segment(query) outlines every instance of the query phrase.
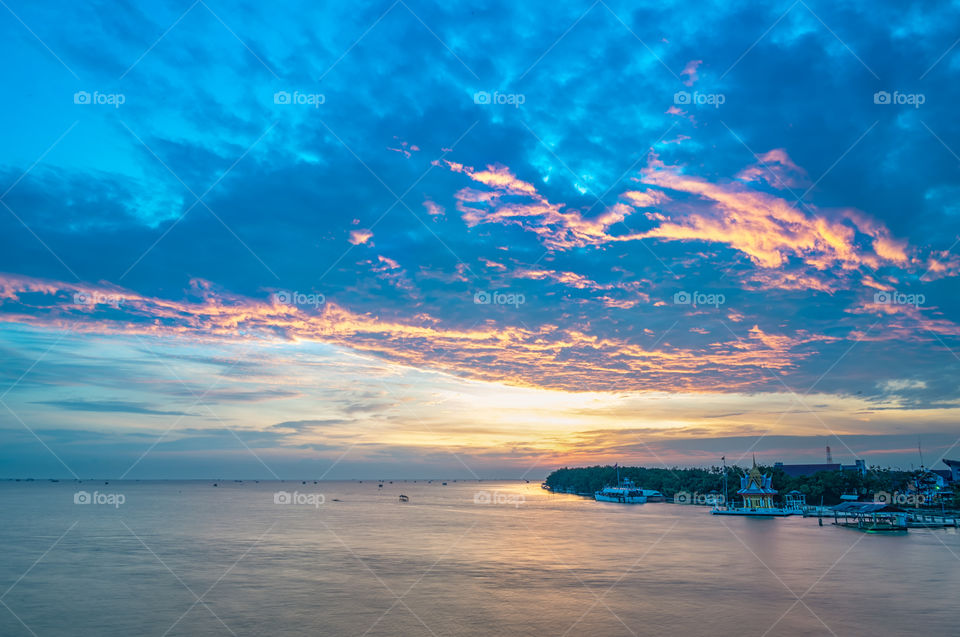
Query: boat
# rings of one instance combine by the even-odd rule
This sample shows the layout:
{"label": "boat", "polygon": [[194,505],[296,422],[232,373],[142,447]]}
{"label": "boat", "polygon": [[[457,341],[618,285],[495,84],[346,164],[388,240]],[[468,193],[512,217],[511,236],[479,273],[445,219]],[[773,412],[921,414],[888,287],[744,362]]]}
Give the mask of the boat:
{"label": "boat", "polygon": [[644,490],[636,487],[631,480],[625,479],[621,481],[619,475],[619,469],[617,466],[617,487],[612,487],[608,486],[594,493],[595,500],[601,502],[612,502],[628,504],[641,504],[647,502],[647,497],[644,493]]}
{"label": "boat", "polygon": [[640,489],[645,497],[647,502],[665,502],[666,498],[660,491],[647,489]]}
{"label": "boat", "polygon": [[408,496],[402,494],[400,495],[399,496],[399,501],[400,503],[404,503],[409,502],[409,500]]}
{"label": "boat", "polygon": [[599,491],[595,492],[595,500],[603,502],[613,502],[631,504],[641,504],[647,502],[647,497],[644,493],[644,489],[637,489],[629,479],[621,481],[620,486],[614,487],[605,487]]}

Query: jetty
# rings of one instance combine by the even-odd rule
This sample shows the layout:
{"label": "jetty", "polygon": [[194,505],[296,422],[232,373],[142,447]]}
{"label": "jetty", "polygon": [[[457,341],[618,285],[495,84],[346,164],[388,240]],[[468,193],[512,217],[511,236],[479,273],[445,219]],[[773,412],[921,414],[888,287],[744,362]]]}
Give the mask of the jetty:
{"label": "jetty", "polygon": [[884,532],[908,532],[908,514],[904,509],[884,503],[874,502],[844,502],[832,508],[834,515],[834,525],[858,530],[869,533]]}
{"label": "jetty", "polygon": [[952,515],[921,512],[909,512],[907,522],[909,528],[938,528],[953,527],[960,528],[960,516],[953,514]]}

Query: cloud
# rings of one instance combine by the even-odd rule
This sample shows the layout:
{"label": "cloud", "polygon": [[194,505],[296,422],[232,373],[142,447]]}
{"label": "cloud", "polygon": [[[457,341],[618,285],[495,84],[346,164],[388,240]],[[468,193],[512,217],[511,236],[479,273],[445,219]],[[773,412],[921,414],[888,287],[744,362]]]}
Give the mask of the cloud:
{"label": "cloud", "polygon": [[360,245],[368,242],[373,237],[373,233],[370,230],[362,229],[350,231],[348,241],[354,245]]}
{"label": "cloud", "polygon": [[122,401],[96,401],[79,399],[77,400],[58,400],[38,401],[32,404],[48,405],[69,411],[110,412],[127,413],[143,415],[182,416],[192,415],[182,411],[160,410],[143,403],[137,403]]}
{"label": "cloud", "polygon": [[781,268],[794,256],[819,271],[836,266],[844,271],[863,265],[875,269],[885,265],[907,266],[910,262],[904,242],[893,239],[888,229],[858,211],[847,209],[836,212],[818,211],[810,212],[781,198],[732,183],[712,183],[704,179],[685,175],[676,168],[665,166],[656,161],[643,172],[642,182],[672,191],[693,195],[696,199],[688,203],[691,210],[662,219],[660,225],[638,236],[672,240],[723,243],[748,256],[753,263],[764,268]]}
{"label": "cloud", "polygon": [[690,60],[679,74],[688,76],[683,82],[687,87],[692,87],[699,78],[697,71],[697,68],[704,62],[701,60]]}
{"label": "cloud", "polygon": [[[422,314],[406,321],[388,320],[352,311],[329,300],[318,313],[287,304],[268,302],[216,292],[208,282],[194,281],[192,291],[201,301],[179,301],[145,296],[116,288],[37,280],[7,275],[0,280],[0,288],[7,303],[29,303],[31,323],[92,333],[172,335],[202,339],[242,339],[272,337],[337,344],[407,365],[441,370],[477,379],[503,381],[519,385],[583,389],[586,377],[593,388],[649,390],[653,389],[708,388],[702,374],[718,374],[724,378],[724,389],[750,387],[766,380],[765,369],[789,369],[811,353],[796,349],[813,339],[801,337],[774,337],[755,327],[743,337],[698,348],[661,345],[652,349],[623,338],[591,333],[580,327],[564,327],[547,324],[535,329],[524,327],[499,327],[485,322],[470,328],[448,327],[438,318]],[[97,300],[108,293],[123,297],[122,306],[73,304],[74,294],[84,294]],[[11,308],[0,315],[0,321],[24,321],[26,307],[22,304],[20,311]],[[44,299],[30,296],[38,290],[45,290]],[[394,269],[385,261],[388,273]]]}
{"label": "cloud", "polygon": [[757,157],[758,162],[744,169],[737,174],[736,178],[747,182],[762,181],[777,189],[788,189],[805,187],[810,185],[806,172],[792,161],[784,149],[774,149]]}

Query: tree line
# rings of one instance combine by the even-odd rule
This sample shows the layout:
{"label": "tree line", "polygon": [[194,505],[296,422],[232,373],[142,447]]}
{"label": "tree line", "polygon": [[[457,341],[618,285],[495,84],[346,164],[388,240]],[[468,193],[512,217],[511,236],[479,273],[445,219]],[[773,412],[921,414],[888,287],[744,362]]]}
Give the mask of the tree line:
{"label": "tree line", "polygon": [[[860,496],[869,496],[879,492],[908,492],[918,472],[902,471],[873,466],[864,474],[854,470],[832,471],[821,471],[808,476],[790,477],[781,468],[758,465],[761,473],[772,475],[772,483],[782,499],[784,493],[795,490],[805,494],[808,504],[818,504],[833,505],[839,503],[841,495],[854,493]],[[640,488],[658,490],[669,498],[681,491],[704,494],[723,492],[723,467],[714,466],[707,468],[667,468],[619,467],[620,479],[629,479]],[[546,478],[546,485],[553,490],[585,494],[591,494],[600,489],[617,484],[617,467],[596,465],[591,467],[563,468],[554,471]],[[751,467],[727,466],[728,492],[732,500],[740,486],[739,480]],[[954,498],[960,498],[959,488]]]}

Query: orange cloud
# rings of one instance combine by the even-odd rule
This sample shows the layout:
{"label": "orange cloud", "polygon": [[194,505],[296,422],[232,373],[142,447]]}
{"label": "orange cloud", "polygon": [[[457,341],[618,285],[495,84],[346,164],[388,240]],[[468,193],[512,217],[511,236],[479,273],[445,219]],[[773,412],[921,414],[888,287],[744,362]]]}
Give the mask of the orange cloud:
{"label": "orange cloud", "polygon": [[370,239],[372,238],[373,234],[370,230],[362,229],[350,231],[348,240],[351,244],[356,245],[364,244]]}
{"label": "orange cloud", "polygon": [[[462,173],[490,190],[468,187],[456,192],[457,208],[469,226],[494,223],[516,225],[536,234],[547,248],[562,250],[649,238],[665,241],[721,243],[747,256],[759,270],[746,279],[759,286],[832,291],[849,285],[846,280],[854,270],[892,265],[903,268],[920,265],[905,241],[894,239],[886,227],[856,209],[825,211],[795,204],[783,198],[735,182],[717,183],[683,173],[679,168],[665,165],[654,154],[638,181],[650,187],[645,190],[627,190],[619,196],[627,203],[617,203],[593,217],[546,199],[533,184],[517,178],[507,167],[496,165],[481,171],[453,162],[442,162],[452,171]],[[739,177],[750,180],[764,179],[779,186],[800,184],[806,173],[781,149],[775,149],[759,157],[766,167],[752,166],[741,172]],[[611,230],[640,208],[645,209],[644,217],[655,225],[643,231],[614,234]],[[939,260],[930,260],[933,277],[948,268]],[[780,171],[770,180],[770,165]],[[678,199],[667,193],[686,195]]]}
{"label": "orange cloud", "polygon": [[[799,348],[817,339],[802,337],[774,337],[753,329],[741,338],[713,343],[704,348],[690,349],[662,343],[651,348],[619,338],[602,337],[579,328],[562,328],[548,323],[536,329],[480,323],[470,328],[444,326],[443,321],[422,313],[403,321],[379,318],[370,314],[354,312],[329,299],[319,307],[299,307],[294,299],[275,296],[262,300],[215,292],[207,281],[191,281],[190,296],[196,299],[178,301],[145,296],[108,285],[62,283],[15,275],[0,275],[3,306],[0,321],[26,323],[92,333],[174,335],[202,340],[275,338],[317,341],[341,346],[419,368],[440,370],[470,378],[524,386],[549,387],[571,390],[648,390],[733,391],[750,388],[769,379],[767,370],[786,370],[814,352]],[[87,295],[91,303],[75,303],[75,294]],[[120,298],[111,308],[97,301]],[[722,385],[710,380],[712,373],[724,379]],[[393,270],[388,259],[381,260],[382,267]]]}

